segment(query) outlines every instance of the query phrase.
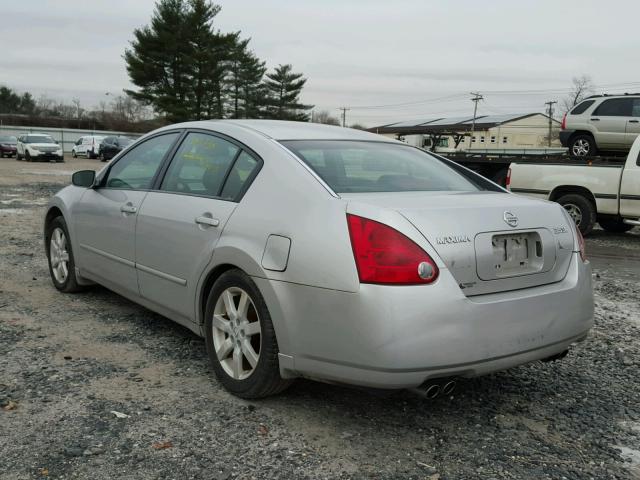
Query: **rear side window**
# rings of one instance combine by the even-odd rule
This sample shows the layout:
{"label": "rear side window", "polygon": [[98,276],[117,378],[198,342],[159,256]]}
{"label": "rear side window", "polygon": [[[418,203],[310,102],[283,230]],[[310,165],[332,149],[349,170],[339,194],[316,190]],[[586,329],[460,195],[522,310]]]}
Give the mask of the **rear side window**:
{"label": "rear side window", "polygon": [[419,149],[398,144],[380,142],[319,140],[315,141],[292,141],[281,142],[313,170],[337,193],[397,192],[414,191],[478,191],[479,187],[444,163]]}
{"label": "rear side window", "polygon": [[610,116],[631,116],[633,105],[633,98],[619,98],[613,99],[605,100],[601,105],[597,107],[593,114],[593,115]]}
{"label": "rear side window", "polygon": [[640,98],[635,98],[634,100],[633,98],[632,116],[635,117],[640,117]]}
{"label": "rear side window", "polygon": [[190,194],[203,195],[215,197],[219,197],[225,179],[240,150],[239,147],[221,138],[207,134],[192,132],[187,135],[174,157],[162,183],[161,190]]}
{"label": "rear side window", "polygon": [[588,101],[584,101],[576,106],[570,113],[572,115],[578,115],[584,113],[588,108],[592,106],[595,102],[594,100],[586,100]]}
{"label": "rear side window", "polygon": [[239,156],[234,164],[227,177],[221,195],[222,199],[232,200],[236,199],[243,191],[245,186],[253,177],[257,173],[258,161],[248,154],[243,151]]}

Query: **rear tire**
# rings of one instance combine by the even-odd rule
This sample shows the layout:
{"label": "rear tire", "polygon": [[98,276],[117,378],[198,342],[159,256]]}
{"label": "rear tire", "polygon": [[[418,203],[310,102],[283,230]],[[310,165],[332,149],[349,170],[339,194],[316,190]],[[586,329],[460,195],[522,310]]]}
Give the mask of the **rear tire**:
{"label": "rear tire", "polygon": [[588,199],[582,195],[578,194],[568,194],[561,197],[556,201],[565,208],[573,219],[583,236],[589,235],[596,222],[596,209],[594,204]]}
{"label": "rear tire", "polygon": [[593,156],[597,155],[597,147],[594,139],[591,135],[583,134],[578,134],[572,138],[569,147],[569,151],[571,156],[576,158],[580,158]]}
{"label": "rear tire", "polygon": [[[248,399],[265,397],[279,393],[286,389],[293,381],[283,379],[280,375],[278,355],[279,351],[274,328],[265,302],[255,283],[242,270],[234,269],[226,272],[217,279],[208,295],[205,313],[205,340],[208,354],[217,379],[228,391],[239,397]],[[249,358],[253,357],[253,365]],[[244,304],[246,308],[240,308]]]}
{"label": "rear tire", "polygon": [[75,263],[69,235],[65,220],[62,216],[58,216],[49,224],[45,233],[45,245],[51,279],[56,289],[65,293],[73,293],[83,290],[83,287],[78,284],[75,272]]}
{"label": "rear tire", "polygon": [[630,225],[623,222],[622,218],[603,218],[598,220],[599,225],[606,231],[614,233],[623,233],[628,231],[635,227],[634,225]]}

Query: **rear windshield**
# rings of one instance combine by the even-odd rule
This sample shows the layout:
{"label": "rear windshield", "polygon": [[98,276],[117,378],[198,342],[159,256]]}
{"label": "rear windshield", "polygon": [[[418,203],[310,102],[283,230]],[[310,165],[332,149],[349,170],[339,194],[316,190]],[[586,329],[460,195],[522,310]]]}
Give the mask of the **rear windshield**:
{"label": "rear windshield", "polygon": [[134,142],[133,141],[133,140],[127,137],[117,137],[118,142],[120,146],[127,146]]}
{"label": "rear windshield", "polygon": [[584,101],[575,107],[571,112],[572,115],[578,115],[584,113],[590,106],[594,104],[595,100],[586,100],[588,101]]}
{"label": "rear windshield", "polygon": [[313,140],[292,140],[281,142],[313,170],[337,193],[397,192],[414,191],[478,191],[479,187],[444,163],[425,152],[416,148],[392,143],[357,141]]}
{"label": "rear windshield", "polygon": [[55,143],[55,142],[52,137],[51,137],[47,135],[28,135],[25,139],[24,143]]}

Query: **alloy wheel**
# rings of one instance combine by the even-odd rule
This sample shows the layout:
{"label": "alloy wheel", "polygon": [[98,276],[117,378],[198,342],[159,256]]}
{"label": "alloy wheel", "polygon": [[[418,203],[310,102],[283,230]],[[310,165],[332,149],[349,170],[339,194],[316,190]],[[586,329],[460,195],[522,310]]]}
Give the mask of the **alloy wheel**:
{"label": "alloy wheel", "polygon": [[574,155],[579,157],[588,155],[590,150],[590,144],[588,140],[584,139],[579,139],[572,145],[572,151]]}
{"label": "alloy wheel", "polygon": [[565,209],[569,214],[574,221],[576,225],[577,226],[581,226],[580,225],[582,221],[582,212],[580,208],[576,205],[574,204],[568,203],[563,205]]}
{"label": "alloy wheel", "polygon": [[52,270],[55,279],[59,284],[64,284],[68,276],[69,256],[67,241],[65,233],[61,228],[57,227],[53,230],[51,237],[49,253]]}
{"label": "alloy wheel", "polygon": [[226,373],[235,380],[243,380],[247,378],[254,372],[260,358],[261,342],[261,331],[260,320],[255,306],[249,294],[240,288],[236,287],[230,287],[223,291],[217,300],[214,309],[212,324],[212,336],[215,353],[220,364]]}

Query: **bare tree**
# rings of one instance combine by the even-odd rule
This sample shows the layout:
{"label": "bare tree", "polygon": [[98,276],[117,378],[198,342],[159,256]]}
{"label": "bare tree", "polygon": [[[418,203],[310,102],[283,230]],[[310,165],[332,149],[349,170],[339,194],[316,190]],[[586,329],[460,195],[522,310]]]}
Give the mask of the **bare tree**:
{"label": "bare tree", "polygon": [[572,90],[562,101],[565,111],[569,111],[586,97],[594,92],[594,87],[592,79],[589,75],[584,74],[579,77],[573,77],[572,82]]}
{"label": "bare tree", "polygon": [[366,130],[366,127],[363,125],[359,123],[354,123],[350,125],[349,128],[361,130]]}
{"label": "bare tree", "polygon": [[48,96],[43,93],[38,99],[36,103],[36,110],[40,115],[45,116],[49,114],[53,109],[55,105],[55,100]]}
{"label": "bare tree", "polygon": [[84,110],[81,106],[81,103],[79,98],[75,97],[72,100],[72,104],[75,109],[75,113],[77,120],[81,119],[84,112]]}
{"label": "bare tree", "polygon": [[335,117],[331,116],[329,112],[325,110],[321,110],[323,111],[314,112],[312,116],[312,122],[316,123],[340,126],[340,121]]}

